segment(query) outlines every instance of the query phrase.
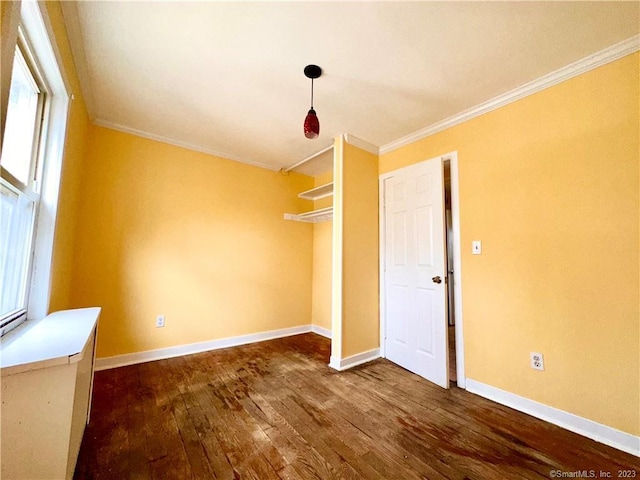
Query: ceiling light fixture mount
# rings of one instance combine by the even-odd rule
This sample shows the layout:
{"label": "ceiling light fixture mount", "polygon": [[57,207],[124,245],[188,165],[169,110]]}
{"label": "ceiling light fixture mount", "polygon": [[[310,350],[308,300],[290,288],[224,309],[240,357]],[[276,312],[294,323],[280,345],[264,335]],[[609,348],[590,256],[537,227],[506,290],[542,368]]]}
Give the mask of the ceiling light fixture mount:
{"label": "ceiling light fixture mount", "polygon": [[311,79],[311,107],[304,121],[304,133],[306,138],[313,139],[318,137],[320,128],[318,119],[315,111],[313,107],[313,80],[320,77],[322,73],[322,69],[316,65],[307,65],[304,69],[304,73],[306,77]]}

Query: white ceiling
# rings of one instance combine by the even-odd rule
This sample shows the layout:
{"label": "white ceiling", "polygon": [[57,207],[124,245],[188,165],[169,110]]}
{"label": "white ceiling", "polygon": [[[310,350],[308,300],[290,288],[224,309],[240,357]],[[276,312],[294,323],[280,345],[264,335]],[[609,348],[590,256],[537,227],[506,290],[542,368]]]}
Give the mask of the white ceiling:
{"label": "white ceiling", "polygon": [[[63,2],[64,13],[89,112],[96,122],[274,169],[290,165],[331,144],[333,137],[347,132],[380,147],[639,33],[639,2],[171,2]],[[315,81],[315,107],[321,124],[320,139],[306,140],[302,127],[310,103],[310,81],[303,75],[303,67],[311,62],[323,67],[323,75]]]}

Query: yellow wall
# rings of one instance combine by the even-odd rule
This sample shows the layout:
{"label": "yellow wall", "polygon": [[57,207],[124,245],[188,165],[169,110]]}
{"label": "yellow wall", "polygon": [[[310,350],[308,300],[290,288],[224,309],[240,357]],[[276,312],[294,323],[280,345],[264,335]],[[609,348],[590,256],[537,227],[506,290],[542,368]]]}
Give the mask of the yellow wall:
{"label": "yellow wall", "polygon": [[343,156],[342,176],[343,202],[342,235],[342,358],[365,352],[379,347],[379,273],[378,260],[379,256],[378,205],[378,156],[355,147],[345,142]]}
{"label": "yellow wall", "polygon": [[[313,255],[312,308],[312,324],[331,331],[331,318],[332,298],[331,294],[332,284],[332,221],[313,224]],[[333,181],[333,173],[329,172],[315,178],[314,186],[320,186]],[[332,205],[332,196],[314,202],[314,210]]]}
{"label": "yellow wall", "polygon": [[[283,213],[308,210],[309,202],[297,199],[297,193],[313,186],[313,178],[296,174],[285,175],[104,128],[93,126],[91,132],[83,180],[73,284],[73,301],[76,306],[99,305],[103,307],[98,340],[98,357],[123,354],[308,324],[311,317],[312,224],[284,221]],[[158,314],[166,315],[166,327],[156,329],[155,320]]]}
{"label": "yellow wall", "polygon": [[74,98],[70,104],[60,187],[53,253],[52,278],[49,312],[69,308],[70,304],[72,269],[75,246],[75,237],[78,207],[80,203],[79,192],[83,163],[90,123],[71,52],[59,2],[46,2],[47,10],[55,35],[56,43],[62,59],[62,68]]}
{"label": "yellow wall", "polygon": [[[379,160],[381,173],[453,151],[458,151],[459,172],[465,362],[467,377],[636,435],[640,433],[639,191],[639,57],[636,53],[385,155]],[[531,370],[528,355],[533,351],[544,353],[546,372]],[[483,240],[482,256],[471,256],[471,240]]]}

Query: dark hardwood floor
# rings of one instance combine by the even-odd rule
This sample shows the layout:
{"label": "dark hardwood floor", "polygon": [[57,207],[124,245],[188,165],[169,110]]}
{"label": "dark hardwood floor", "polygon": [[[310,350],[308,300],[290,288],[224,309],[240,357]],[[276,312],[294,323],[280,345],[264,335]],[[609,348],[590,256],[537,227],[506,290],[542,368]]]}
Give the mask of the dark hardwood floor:
{"label": "dark hardwood floor", "polygon": [[457,380],[456,359],[456,351],[455,330],[455,326],[448,326],[448,344],[449,366],[449,377],[450,383],[456,384]]}
{"label": "dark hardwood floor", "polygon": [[639,459],[459,389],[443,390],[383,359],[340,373],[328,368],[330,342],[316,334],[305,335],[104,371],[96,373],[91,421],[85,434],[75,475],[75,479],[139,479],[240,478],[264,480],[357,478],[374,479],[549,479],[551,471],[573,472],[579,470],[609,471],[615,479],[619,469],[639,469]]}

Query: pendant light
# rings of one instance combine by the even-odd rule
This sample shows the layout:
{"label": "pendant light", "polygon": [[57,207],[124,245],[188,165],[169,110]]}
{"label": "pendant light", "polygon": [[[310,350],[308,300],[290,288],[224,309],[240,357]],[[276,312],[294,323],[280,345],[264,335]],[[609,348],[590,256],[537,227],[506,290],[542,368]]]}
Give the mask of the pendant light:
{"label": "pendant light", "polygon": [[318,137],[320,128],[318,119],[315,111],[313,107],[313,80],[321,76],[322,71],[320,67],[316,65],[307,65],[304,69],[304,73],[306,77],[311,79],[311,107],[304,121],[304,133],[306,138],[310,139],[314,139]]}

